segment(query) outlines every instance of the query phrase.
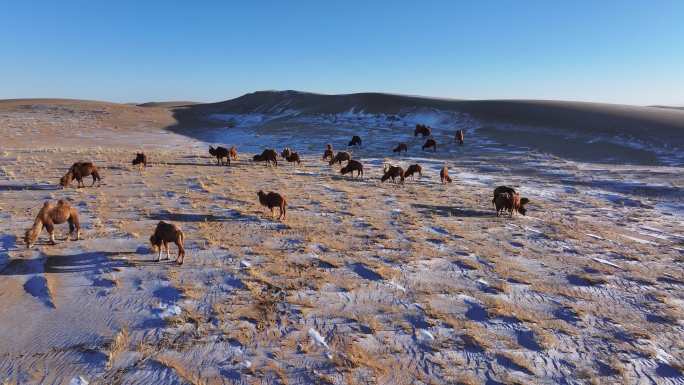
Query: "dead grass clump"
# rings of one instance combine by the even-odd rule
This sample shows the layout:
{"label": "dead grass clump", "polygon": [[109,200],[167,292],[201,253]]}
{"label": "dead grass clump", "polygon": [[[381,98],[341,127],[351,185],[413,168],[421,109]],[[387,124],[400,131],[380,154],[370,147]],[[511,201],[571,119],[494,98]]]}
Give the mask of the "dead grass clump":
{"label": "dead grass clump", "polygon": [[387,373],[387,365],[379,357],[378,352],[370,352],[363,348],[360,343],[354,342],[350,337],[346,336],[334,335],[330,342],[331,350],[335,352],[333,356],[333,362],[339,369],[347,371],[357,368],[365,367],[371,369],[374,373],[376,377],[382,376]]}
{"label": "dead grass clump", "polygon": [[607,281],[606,279],[600,276],[594,275],[593,274],[583,273],[584,274],[572,275],[568,276],[569,279],[573,281],[576,279],[578,282],[587,286],[596,286],[605,284]]}
{"label": "dead grass clump", "polygon": [[463,269],[470,270],[479,270],[481,266],[477,263],[470,260],[463,258],[461,258],[454,261],[454,263],[458,266]]}
{"label": "dead grass clump", "polygon": [[517,370],[525,373],[530,375],[534,375],[535,373],[533,369],[534,365],[523,355],[518,353],[508,352],[498,352],[498,358],[506,362],[510,366]]}
{"label": "dead grass clump", "polygon": [[130,341],[130,336],[127,328],[124,327],[115,335],[108,348],[109,352],[108,353],[107,368],[111,368],[114,362],[117,358],[119,354],[128,349],[128,345]]}
{"label": "dead grass clump", "polygon": [[157,363],[171,369],[184,381],[192,385],[208,385],[208,383],[202,378],[200,373],[196,373],[187,368],[183,363],[176,359],[167,355],[161,355],[154,358]]}

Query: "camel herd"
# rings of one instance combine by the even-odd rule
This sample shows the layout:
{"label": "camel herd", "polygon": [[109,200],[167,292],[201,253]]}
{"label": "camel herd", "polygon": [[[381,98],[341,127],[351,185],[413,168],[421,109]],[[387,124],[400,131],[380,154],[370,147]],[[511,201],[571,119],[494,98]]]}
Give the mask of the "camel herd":
{"label": "camel herd", "polygon": [[[43,228],[48,232],[51,244],[55,245],[54,225],[69,223],[69,237],[75,236],[75,240],[80,240],[80,227],[77,210],[64,200],[58,200],[56,204],[46,201],[36,217],[33,226],[25,232],[24,239],[27,249],[34,245]],[[157,261],[161,260],[162,251],[166,249],[166,260],[170,257],[169,243],[175,243],[178,249],[177,263],[182,265],[185,255],[183,231],[175,224],[160,221],[149,240],[153,250],[158,252]],[[496,217],[507,214],[511,217],[517,212],[525,216],[526,212],[525,205],[529,203],[529,199],[523,197],[511,187],[501,186],[494,189],[492,203],[496,210]],[[339,170],[342,175],[349,174],[358,178],[364,176],[364,167],[360,161],[353,159],[350,152],[342,151],[335,153],[331,144],[327,144],[321,160],[329,160],[329,165],[347,163]],[[75,162],[60,180],[60,186],[67,188],[75,178],[78,187],[86,187],[82,179],[91,175],[93,181],[91,187],[100,182],[101,178],[97,167],[91,162]],[[402,185],[407,177],[413,178],[416,173],[422,178],[422,167],[418,164],[412,164],[405,170],[399,166],[384,164],[381,182],[389,180]],[[278,220],[285,220],[287,202],[284,196],[276,192],[265,192],[261,190],[257,192],[259,204],[270,209],[272,219],[275,215],[275,208],[279,209]],[[209,146],[209,154],[217,159],[217,165],[230,165],[232,160],[238,160],[237,148],[233,146],[229,148]],[[414,131],[414,137],[420,135],[427,138],[422,150],[432,148],[437,152],[437,143],[432,136],[432,130],[429,126],[417,124]],[[266,149],[260,154],[254,155],[252,160],[277,167],[278,155],[274,149]],[[299,154],[286,146],[280,154],[285,161],[298,164],[302,162]],[[132,163],[141,169],[147,167],[148,159],[144,153],[137,153]],[[440,171],[440,180],[442,184],[453,182],[445,165]],[[347,146],[361,146],[363,140],[355,134]],[[464,145],[464,130],[458,130],[455,135],[455,139],[460,145]],[[407,143],[400,143],[392,152],[408,151]]]}

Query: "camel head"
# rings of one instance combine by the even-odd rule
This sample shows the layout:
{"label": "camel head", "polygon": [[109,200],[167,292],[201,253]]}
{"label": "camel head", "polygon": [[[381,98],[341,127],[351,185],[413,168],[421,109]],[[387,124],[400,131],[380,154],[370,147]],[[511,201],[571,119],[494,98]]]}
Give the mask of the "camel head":
{"label": "camel head", "polygon": [[524,206],[530,202],[528,198],[523,197],[523,198],[520,199],[520,206],[519,204],[518,212],[524,216],[525,214],[526,216],[526,209]]}
{"label": "camel head", "polygon": [[60,184],[62,187],[66,187],[70,185],[73,179],[73,175],[71,171],[70,171],[64,175],[60,180]]}

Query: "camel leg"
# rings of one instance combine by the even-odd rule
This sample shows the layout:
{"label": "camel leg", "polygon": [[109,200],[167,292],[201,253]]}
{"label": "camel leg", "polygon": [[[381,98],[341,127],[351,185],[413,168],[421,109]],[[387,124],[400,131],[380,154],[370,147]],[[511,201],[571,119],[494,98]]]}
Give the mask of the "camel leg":
{"label": "camel leg", "polygon": [[185,252],[184,248],[181,243],[178,240],[174,243],[177,245],[178,249],[178,257],[176,261],[178,265],[182,265],[184,261]]}
{"label": "camel leg", "polygon": [[156,260],[156,262],[159,262],[161,260],[161,256],[163,244],[159,244],[158,247],[158,256]]}
{"label": "camel leg", "polygon": [[272,207],[270,208],[271,214],[271,218],[273,219],[275,215],[274,211],[274,207]]}

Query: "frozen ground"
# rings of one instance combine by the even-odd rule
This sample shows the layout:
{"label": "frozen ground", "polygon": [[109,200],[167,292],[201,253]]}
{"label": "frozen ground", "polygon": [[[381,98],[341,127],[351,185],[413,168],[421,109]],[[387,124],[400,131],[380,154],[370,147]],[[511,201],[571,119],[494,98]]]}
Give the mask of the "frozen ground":
{"label": "frozen ground", "polygon": [[[235,127],[205,130],[193,140],[143,125],[123,138],[85,115],[78,119],[80,141],[63,143],[41,129],[43,120],[66,133],[72,115],[36,112],[21,116],[7,111],[0,121],[0,135],[14,137],[12,147],[0,151],[0,382],[65,385],[80,378],[94,384],[370,384],[512,384],[583,383],[684,384],[684,193],[684,168],[676,165],[637,166],[571,161],[493,142],[478,135],[479,123],[463,114],[449,113],[407,116],[397,120],[369,114],[297,115],[278,118],[217,116],[213,119],[235,119]],[[85,240],[65,242],[66,227],[58,227],[58,246],[42,243],[27,251],[20,238],[45,199],[67,198],[81,211]],[[179,223],[186,234],[188,253],[185,266],[153,262],[147,242],[157,220]],[[361,135],[365,145],[352,153],[366,165],[366,178],[350,181],[320,159],[325,142],[341,150],[354,132]],[[511,184],[532,200],[527,217],[495,218],[491,202],[491,190],[499,184]],[[103,168],[103,185],[97,188],[57,190],[55,183],[73,161],[92,160]],[[270,168],[249,162],[250,154],[270,145],[279,149],[287,144],[304,154],[303,166]],[[406,164],[423,164],[424,176],[401,187],[378,182],[383,162]],[[272,221],[255,199],[258,189],[281,191],[289,200],[288,220]],[[236,144],[242,159],[230,167],[219,167],[204,154],[207,143]],[[423,140],[412,136],[414,122],[431,119],[440,146],[437,153],[419,151]],[[129,166],[135,151],[143,147],[153,163],[143,174]],[[446,162],[455,183],[440,186],[438,171]],[[390,150],[401,140],[409,144],[408,155],[395,158]],[[453,144],[454,129],[466,128],[466,146]],[[25,141],[13,135],[25,131]]]}

